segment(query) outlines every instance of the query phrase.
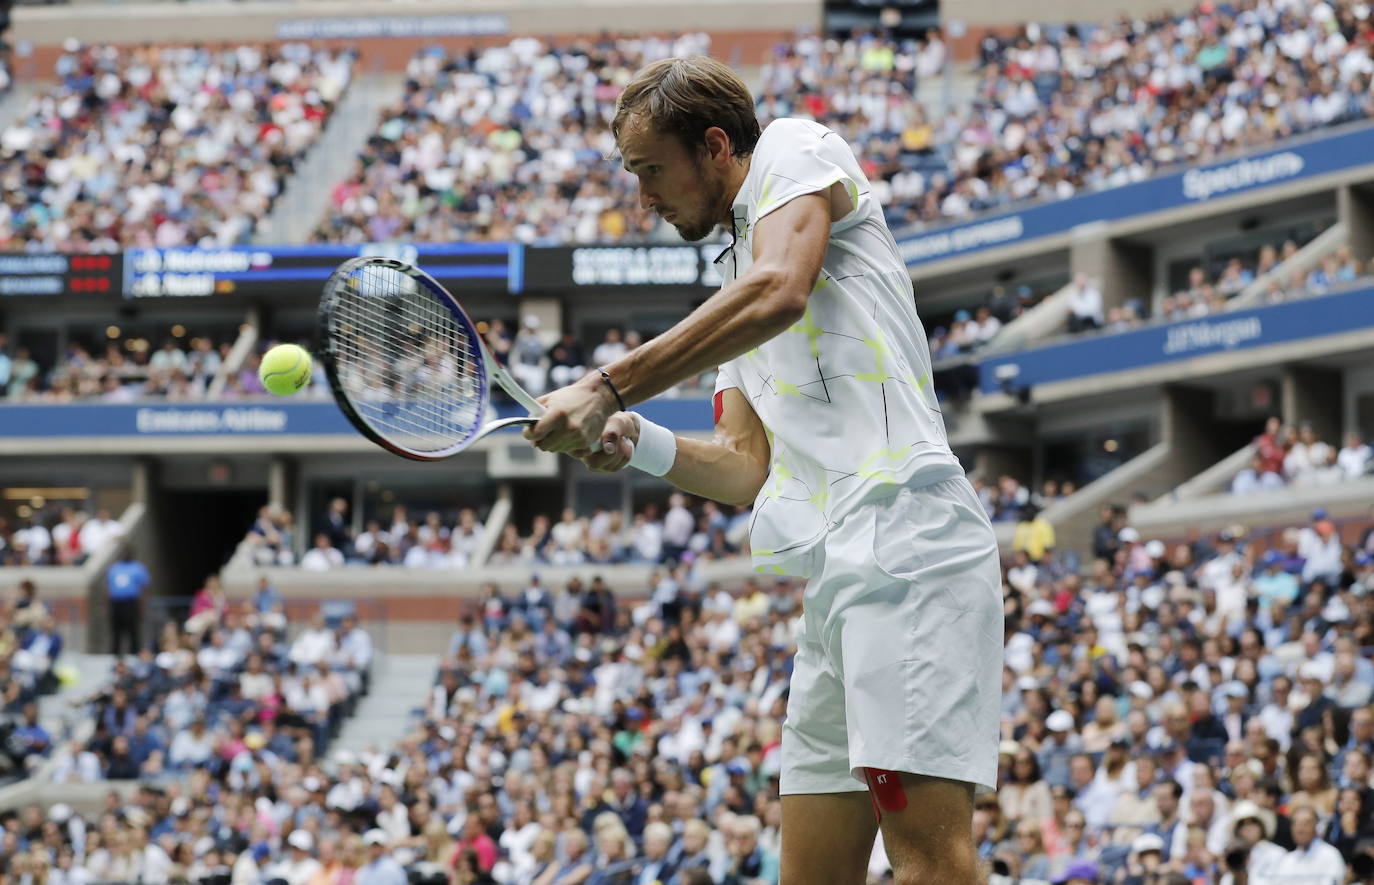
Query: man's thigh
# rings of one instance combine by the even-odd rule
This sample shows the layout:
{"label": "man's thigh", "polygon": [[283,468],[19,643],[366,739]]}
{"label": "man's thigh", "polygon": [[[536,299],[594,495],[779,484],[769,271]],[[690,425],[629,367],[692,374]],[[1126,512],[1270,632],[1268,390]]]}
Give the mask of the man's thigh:
{"label": "man's thigh", "polygon": [[782,796],[780,885],[863,885],[874,846],[877,825],[867,791],[820,794],[792,794]]}

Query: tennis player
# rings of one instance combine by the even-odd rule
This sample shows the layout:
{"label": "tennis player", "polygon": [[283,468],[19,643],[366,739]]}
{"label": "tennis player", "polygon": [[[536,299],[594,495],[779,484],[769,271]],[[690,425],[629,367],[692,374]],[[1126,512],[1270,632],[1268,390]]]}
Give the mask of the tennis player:
{"label": "tennis player", "polygon": [[[729,504],[754,504],[750,541],[756,570],[808,579],[782,745],[782,885],[862,883],[879,825],[897,883],[975,883],[980,877],[971,829],[974,793],[993,790],[996,778],[1003,626],[998,551],[990,524],[950,447],[932,385],[929,352],[904,263],[856,158],[842,136],[812,121],[779,118],[761,132],[750,90],[728,67],[707,57],[658,61],[639,72],[620,97],[612,128],[626,168],[639,178],[640,200],[694,242],[723,225],[734,241],[717,262],[726,284],[681,323],[602,370],[542,398],[548,412],[526,434],[541,449],[577,456],[594,470],[644,469],[691,493]],[[624,408],[718,366],[712,441],[683,439]]]}

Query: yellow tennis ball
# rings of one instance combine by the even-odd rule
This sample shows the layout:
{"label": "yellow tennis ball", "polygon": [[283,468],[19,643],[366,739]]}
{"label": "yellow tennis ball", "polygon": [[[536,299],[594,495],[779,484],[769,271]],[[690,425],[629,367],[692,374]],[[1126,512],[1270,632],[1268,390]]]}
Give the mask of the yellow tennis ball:
{"label": "yellow tennis ball", "polygon": [[259,370],[259,377],[264,387],[271,393],[283,396],[295,394],[310,384],[312,369],[312,359],[307,351],[295,344],[283,344],[272,348],[262,358]]}

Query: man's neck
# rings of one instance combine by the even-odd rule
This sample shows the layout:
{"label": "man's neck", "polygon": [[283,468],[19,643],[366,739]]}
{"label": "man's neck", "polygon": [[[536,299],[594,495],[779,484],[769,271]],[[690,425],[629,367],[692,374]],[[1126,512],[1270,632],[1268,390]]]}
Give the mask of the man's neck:
{"label": "man's neck", "polygon": [[734,218],[733,207],[736,200],[751,167],[752,154],[730,165],[730,176],[724,191],[728,196],[727,204],[722,208],[720,224],[733,233]]}

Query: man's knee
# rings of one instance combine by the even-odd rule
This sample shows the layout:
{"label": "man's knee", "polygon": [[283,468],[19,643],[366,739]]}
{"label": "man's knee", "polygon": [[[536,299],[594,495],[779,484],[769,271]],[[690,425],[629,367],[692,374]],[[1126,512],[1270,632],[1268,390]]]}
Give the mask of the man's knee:
{"label": "man's knee", "polygon": [[893,871],[893,885],[972,885],[980,881],[978,873],[978,858],[971,841],[964,845],[959,839],[938,843],[932,842],[907,845],[904,850],[890,855]]}

